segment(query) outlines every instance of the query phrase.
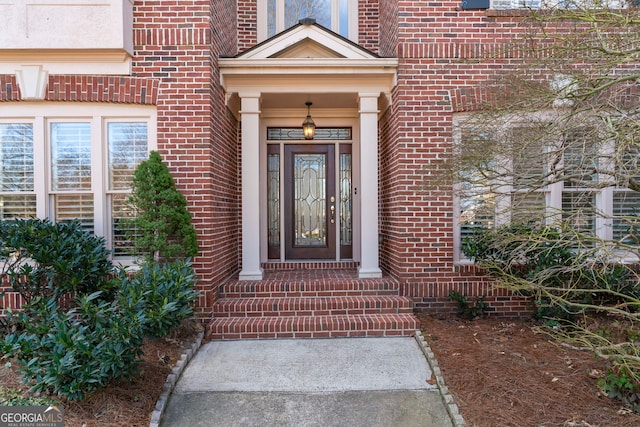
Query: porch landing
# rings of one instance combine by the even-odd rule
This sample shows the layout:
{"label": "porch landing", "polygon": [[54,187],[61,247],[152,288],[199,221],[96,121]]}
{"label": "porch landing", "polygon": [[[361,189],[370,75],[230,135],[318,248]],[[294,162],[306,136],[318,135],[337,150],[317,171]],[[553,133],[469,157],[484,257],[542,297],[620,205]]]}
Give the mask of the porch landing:
{"label": "porch landing", "polygon": [[220,286],[218,299],[214,305],[214,315],[211,325],[211,339],[302,338],[397,336],[410,336],[419,328],[418,319],[414,316],[411,300],[399,295],[399,283],[391,277],[376,279],[359,279],[354,262],[338,263],[307,262],[299,263],[265,264],[263,281],[240,281],[236,278]]}

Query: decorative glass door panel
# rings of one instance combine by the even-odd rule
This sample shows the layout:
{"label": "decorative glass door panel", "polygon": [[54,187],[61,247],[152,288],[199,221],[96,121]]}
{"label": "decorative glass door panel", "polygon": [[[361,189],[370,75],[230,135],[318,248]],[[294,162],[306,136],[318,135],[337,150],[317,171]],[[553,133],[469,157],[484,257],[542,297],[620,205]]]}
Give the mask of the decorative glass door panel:
{"label": "decorative glass door panel", "polygon": [[352,176],[353,172],[351,146],[350,144],[341,144],[339,150],[340,150],[339,161],[339,181],[340,193],[339,197],[340,207],[339,211],[340,213],[340,255],[341,259],[352,259],[353,224],[352,217]]}
{"label": "decorative glass door panel", "polygon": [[268,251],[268,255],[269,259],[276,259],[280,258],[281,222],[280,208],[281,204],[280,191],[280,170],[281,166],[280,155],[280,145],[267,145],[267,199],[268,203],[267,208]]}
{"label": "decorative glass door panel", "polygon": [[325,154],[308,154],[293,154],[294,180],[294,201],[293,205],[294,213],[294,246],[326,246],[327,240],[326,214],[325,210],[326,202],[326,164],[327,160]]}
{"label": "decorative glass door panel", "polygon": [[284,200],[285,206],[285,255],[287,259],[336,259],[335,233],[337,201],[335,189],[334,145],[285,145],[285,195]]}

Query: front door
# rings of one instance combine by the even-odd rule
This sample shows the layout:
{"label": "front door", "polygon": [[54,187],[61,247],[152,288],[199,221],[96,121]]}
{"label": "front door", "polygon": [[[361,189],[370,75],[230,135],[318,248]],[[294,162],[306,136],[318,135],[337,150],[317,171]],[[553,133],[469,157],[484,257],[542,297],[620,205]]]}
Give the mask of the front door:
{"label": "front door", "polygon": [[284,156],[284,209],[285,255],[286,259],[336,259],[336,206],[335,177],[335,146],[331,144],[323,145],[285,145]]}

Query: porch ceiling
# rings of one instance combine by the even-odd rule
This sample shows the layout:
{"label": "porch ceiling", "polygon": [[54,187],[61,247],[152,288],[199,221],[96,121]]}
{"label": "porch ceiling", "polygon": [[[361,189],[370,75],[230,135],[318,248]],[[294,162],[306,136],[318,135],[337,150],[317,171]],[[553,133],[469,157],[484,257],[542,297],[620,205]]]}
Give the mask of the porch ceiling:
{"label": "porch ceiling", "polygon": [[286,109],[302,107],[309,101],[313,103],[313,107],[314,111],[320,109],[327,109],[346,108],[355,109],[358,105],[358,100],[357,93],[352,92],[350,93],[263,93],[261,97],[261,107],[263,110],[274,109]]}

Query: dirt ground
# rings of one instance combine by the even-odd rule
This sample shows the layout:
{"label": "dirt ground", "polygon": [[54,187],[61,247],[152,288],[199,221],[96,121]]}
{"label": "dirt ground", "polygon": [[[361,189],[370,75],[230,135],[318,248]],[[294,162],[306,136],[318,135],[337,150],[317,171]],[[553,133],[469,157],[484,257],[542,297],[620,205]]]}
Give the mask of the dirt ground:
{"label": "dirt ground", "polygon": [[596,359],[591,353],[568,349],[551,340],[547,335],[536,331],[534,321],[526,320],[478,319],[469,321],[455,316],[432,316],[420,315],[424,335],[436,357],[441,368],[445,382],[459,407],[461,413],[470,427],[636,427],[640,426],[640,415],[629,413],[618,401],[610,399],[601,393],[596,385],[596,377],[606,369],[604,363]]}

